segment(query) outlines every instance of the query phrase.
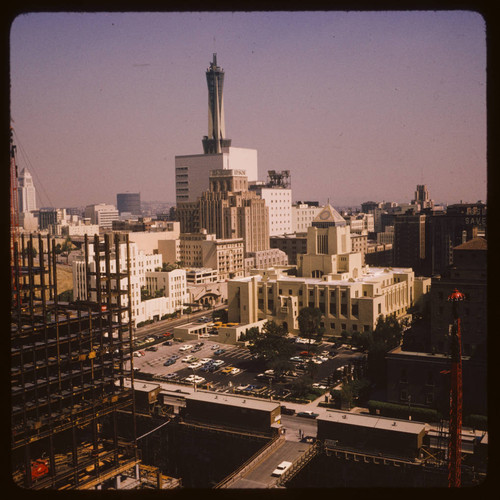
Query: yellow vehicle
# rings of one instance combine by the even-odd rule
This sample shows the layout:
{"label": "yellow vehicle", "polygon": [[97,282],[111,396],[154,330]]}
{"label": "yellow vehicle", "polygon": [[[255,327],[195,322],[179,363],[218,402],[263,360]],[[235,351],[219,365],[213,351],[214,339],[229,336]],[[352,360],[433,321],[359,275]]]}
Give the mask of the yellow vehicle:
{"label": "yellow vehicle", "polygon": [[224,368],[221,372],[221,373],[228,374],[232,371],[234,367],[229,366],[229,367]]}

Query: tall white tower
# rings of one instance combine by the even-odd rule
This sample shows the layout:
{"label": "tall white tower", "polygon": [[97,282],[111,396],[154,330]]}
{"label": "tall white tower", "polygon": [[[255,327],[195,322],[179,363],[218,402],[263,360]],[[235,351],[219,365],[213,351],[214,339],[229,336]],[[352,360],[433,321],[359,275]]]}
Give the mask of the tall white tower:
{"label": "tall white tower", "polygon": [[36,192],[31,174],[24,168],[19,176],[18,181],[19,205],[19,212],[24,213],[30,212],[37,209],[36,202]]}

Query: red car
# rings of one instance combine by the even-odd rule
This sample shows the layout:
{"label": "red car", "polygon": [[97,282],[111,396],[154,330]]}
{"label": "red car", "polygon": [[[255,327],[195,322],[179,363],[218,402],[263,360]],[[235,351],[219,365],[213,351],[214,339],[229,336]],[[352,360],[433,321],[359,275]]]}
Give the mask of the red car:
{"label": "red car", "polygon": [[302,351],[301,353],[300,351],[300,356],[313,356],[313,354],[307,351]]}

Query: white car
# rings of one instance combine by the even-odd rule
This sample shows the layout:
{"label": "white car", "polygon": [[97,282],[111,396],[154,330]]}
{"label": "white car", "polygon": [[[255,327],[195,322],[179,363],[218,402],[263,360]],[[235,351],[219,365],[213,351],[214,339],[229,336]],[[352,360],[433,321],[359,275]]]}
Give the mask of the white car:
{"label": "white car", "polygon": [[241,369],[237,368],[233,368],[230,372],[231,375],[235,375],[241,372]]}
{"label": "white car", "polygon": [[188,368],[193,369],[193,370],[196,369],[200,368],[204,364],[200,362],[195,362],[190,364],[189,364]]}
{"label": "white car", "polygon": [[215,360],[217,361],[213,361],[213,365],[217,367],[219,367],[225,364],[226,363],[222,360]]}
{"label": "white car", "polygon": [[185,378],[185,381],[193,383],[198,383],[196,384],[203,383],[205,380],[205,378],[198,376],[193,374]]}
{"label": "white car", "polygon": [[292,463],[287,461],[282,461],[272,473],[273,476],[280,476],[287,470],[292,466]]}
{"label": "white car", "polygon": [[217,344],[213,345],[211,348],[212,350],[216,350],[219,349],[220,346]]}
{"label": "white car", "polygon": [[179,351],[185,351],[191,349],[191,345],[188,345],[186,344],[182,346],[179,349]]}
{"label": "white car", "polygon": [[181,362],[185,362],[189,363],[190,361],[194,360],[194,356],[192,355],[187,355],[186,357],[182,358]]}
{"label": "white car", "polygon": [[213,358],[201,358],[199,361],[203,364],[205,364],[213,360],[211,359]]}

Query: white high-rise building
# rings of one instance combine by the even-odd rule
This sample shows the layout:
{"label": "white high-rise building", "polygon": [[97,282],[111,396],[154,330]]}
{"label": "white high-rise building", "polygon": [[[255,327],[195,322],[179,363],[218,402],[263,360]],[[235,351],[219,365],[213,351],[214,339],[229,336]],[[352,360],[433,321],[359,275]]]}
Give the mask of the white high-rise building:
{"label": "white high-rise building", "polygon": [[309,226],[311,226],[314,219],[321,211],[323,207],[321,207],[314,205],[310,205],[306,203],[298,202],[297,204],[293,205],[291,209],[292,217],[292,233],[303,233],[307,232]]}
{"label": "white high-rise building", "polygon": [[289,171],[285,171],[277,172],[271,169],[268,173],[268,178],[267,182],[261,181],[253,182],[249,182],[249,190],[254,192],[264,200],[266,205],[269,209],[269,236],[275,236],[292,233],[292,192],[290,188],[290,175]]}
{"label": "white high-rise building", "polygon": [[31,212],[37,210],[36,199],[36,192],[31,174],[24,168],[19,176],[18,181],[18,194],[19,212],[23,213]]}
{"label": "white high-rise building", "polygon": [[114,205],[110,205],[102,203],[98,204],[89,205],[85,208],[85,212],[84,214],[85,218],[90,218],[91,224],[96,224],[100,227],[108,229],[111,229],[113,220],[119,220],[119,212]]}
{"label": "white high-rise building", "polygon": [[209,173],[213,170],[244,170],[249,181],[256,181],[258,177],[257,150],[252,149],[229,147],[223,147],[220,153],[179,156],[175,156],[176,188],[176,202],[195,202],[201,196],[203,192],[209,190]]}

